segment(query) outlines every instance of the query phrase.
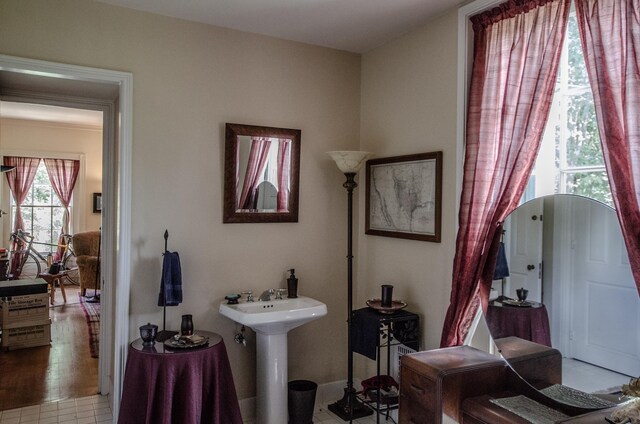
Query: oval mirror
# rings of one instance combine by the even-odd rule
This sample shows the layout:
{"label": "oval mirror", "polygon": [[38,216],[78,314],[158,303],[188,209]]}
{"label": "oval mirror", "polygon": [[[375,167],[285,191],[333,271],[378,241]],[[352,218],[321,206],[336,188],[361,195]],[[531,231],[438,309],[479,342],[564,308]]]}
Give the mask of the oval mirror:
{"label": "oval mirror", "polygon": [[[581,408],[607,408],[606,402],[599,404],[600,394],[613,393],[640,373],[640,299],[630,268],[626,250],[615,211],[602,203],[584,197],[572,195],[553,195],[532,200],[518,207],[504,222],[504,261],[499,259],[492,294],[485,318],[495,344],[512,368],[532,386],[553,399]],[[535,357],[537,366],[531,367],[526,360]],[[526,293],[525,302],[518,298]],[[615,395],[606,400],[615,401]]]}
{"label": "oval mirror", "polygon": [[300,152],[301,130],[227,123],[225,129],[224,215],[223,223],[288,222],[298,222],[298,217]]}

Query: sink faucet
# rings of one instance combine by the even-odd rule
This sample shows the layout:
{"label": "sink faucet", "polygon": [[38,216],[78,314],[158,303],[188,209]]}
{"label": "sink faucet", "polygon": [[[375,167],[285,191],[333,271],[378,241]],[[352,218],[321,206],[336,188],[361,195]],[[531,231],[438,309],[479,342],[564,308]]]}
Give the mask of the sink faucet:
{"label": "sink faucet", "polygon": [[273,295],[275,291],[273,290],[275,289],[267,289],[269,290],[265,290],[259,297],[259,301],[270,301],[271,299],[271,295]]}

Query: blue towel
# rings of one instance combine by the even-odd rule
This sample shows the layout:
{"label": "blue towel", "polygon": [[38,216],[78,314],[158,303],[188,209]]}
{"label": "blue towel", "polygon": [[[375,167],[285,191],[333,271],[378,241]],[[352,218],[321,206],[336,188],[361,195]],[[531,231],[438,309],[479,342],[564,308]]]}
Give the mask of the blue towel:
{"label": "blue towel", "polygon": [[181,267],[178,252],[170,252],[168,251],[164,253],[162,275],[160,288],[160,292],[158,300],[158,306],[176,306],[182,302],[182,284]]}
{"label": "blue towel", "polygon": [[505,246],[503,242],[500,242],[497,257],[496,266],[494,272],[493,280],[499,280],[506,277],[509,277],[509,269],[505,250]]}

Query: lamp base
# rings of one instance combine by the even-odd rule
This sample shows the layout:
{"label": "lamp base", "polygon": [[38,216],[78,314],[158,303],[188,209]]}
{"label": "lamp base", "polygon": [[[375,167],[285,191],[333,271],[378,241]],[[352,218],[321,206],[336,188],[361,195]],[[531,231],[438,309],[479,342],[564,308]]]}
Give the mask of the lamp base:
{"label": "lamp base", "polygon": [[[357,397],[354,389],[345,388],[343,398],[328,406],[328,409],[345,421],[353,420],[368,416],[373,414],[373,410],[368,407],[361,401]],[[351,401],[351,408],[350,405],[350,399]]]}

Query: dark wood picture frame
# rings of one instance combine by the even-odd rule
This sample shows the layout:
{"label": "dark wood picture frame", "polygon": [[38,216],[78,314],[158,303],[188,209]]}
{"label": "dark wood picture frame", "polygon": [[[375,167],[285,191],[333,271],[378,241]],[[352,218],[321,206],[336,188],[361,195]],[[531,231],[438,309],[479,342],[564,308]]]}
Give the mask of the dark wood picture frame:
{"label": "dark wood picture frame", "polygon": [[442,199],[442,151],[434,152],[374,159],[366,161],[366,189],[365,234],[374,235],[441,243]]}
{"label": "dark wood picture frame", "polygon": [[93,213],[101,213],[102,209],[102,193],[93,193],[93,199],[92,203],[93,207]]}
{"label": "dark wood picture frame", "polygon": [[[299,197],[300,159],[301,130],[294,129],[225,123],[225,154],[224,179],[223,223],[258,223],[281,222],[298,222]],[[237,208],[238,200],[239,169],[239,139],[242,136],[276,138],[284,138],[292,140],[290,156],[290,182],[289,203],[287,212],[243,210]]]}

